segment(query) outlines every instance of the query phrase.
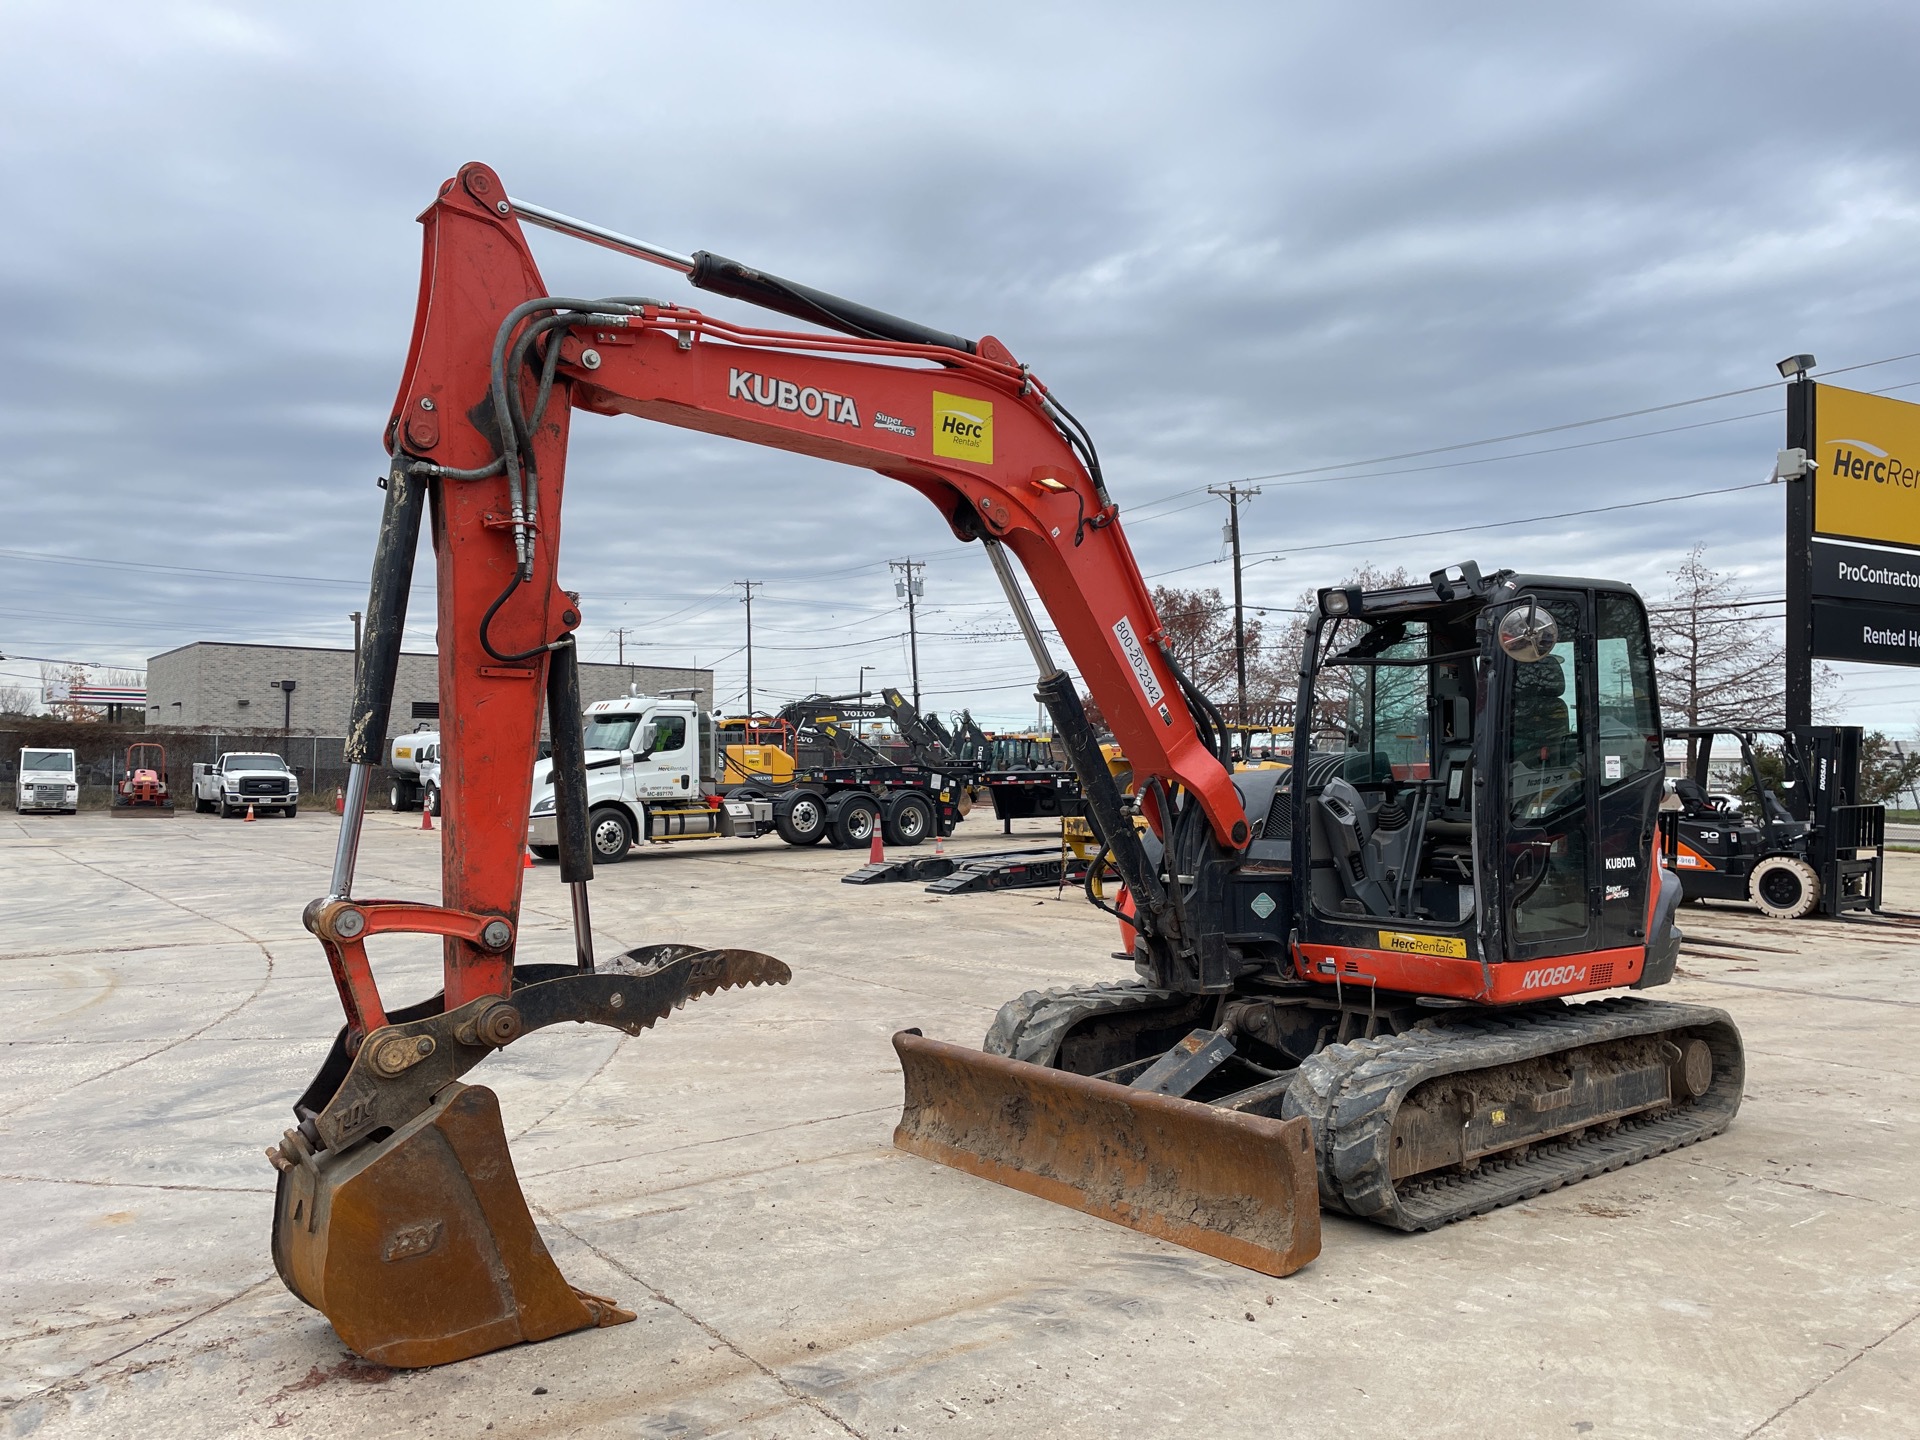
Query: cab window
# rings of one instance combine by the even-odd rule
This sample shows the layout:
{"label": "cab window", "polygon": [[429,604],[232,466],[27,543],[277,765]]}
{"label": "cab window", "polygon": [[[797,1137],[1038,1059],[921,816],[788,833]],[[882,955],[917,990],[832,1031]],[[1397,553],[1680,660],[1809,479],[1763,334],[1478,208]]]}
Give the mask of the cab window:
{"label": "cab window", "polygon": [[1651,648],[1642,611],[1630,596],[1604,593],[1596,600],[1596,690],[1597,752],[1602,790],[1662,767]]}
{"label": "cab window", "polygon": [[687,719],[680,715],[659,715],[653,717],[654,739],[646,754],[651,755],[663,755],[677,752],[685,746],[687,737]]}

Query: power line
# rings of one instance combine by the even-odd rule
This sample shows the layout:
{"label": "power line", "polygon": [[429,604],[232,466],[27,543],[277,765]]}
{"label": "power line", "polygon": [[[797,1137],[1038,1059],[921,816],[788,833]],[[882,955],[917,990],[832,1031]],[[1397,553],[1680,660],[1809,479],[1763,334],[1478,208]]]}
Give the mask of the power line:
{"label": "power line", "polygon": [[[1748,387],[1596,417],[1495,436],[1369,458],[1241,477],[1246,481],[1276,481],[1340,470],[1348,470],[1470,449],[1568,431],[1781,388],[1790,382],[1779,380]],[[1821,378],[1920,357],[1918,351],[1821,371]],[[1170,500],[1200,493],[1208,487],[1196,485],[1138,504],[1133,509],[1146,509]],[[1659,430],[1648,434],[1671,433]]]}
{"label": "power line", "polygon": [[[1262,560],[1282,559],[1294,554],[1372,544],[1379,544],[1536,523],[1618,511],[1749,490],[1773,488],[1770,480],[1603,506],[1583,508],[1564,512],[1431,530],[1291,547],[1285,551],[1253,552]],[[1159,571],[1144,578],[1150,579],[1219,564],[1220,559]]]}

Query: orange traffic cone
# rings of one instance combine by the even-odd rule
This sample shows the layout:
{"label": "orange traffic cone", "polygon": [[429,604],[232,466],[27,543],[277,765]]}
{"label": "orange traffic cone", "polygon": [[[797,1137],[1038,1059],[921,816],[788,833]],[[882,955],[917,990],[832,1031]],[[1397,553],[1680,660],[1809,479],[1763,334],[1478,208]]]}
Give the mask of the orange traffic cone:
{"label": "orange traffic cone", "polygon": [[333,809],[336,815],[343,815],[344,811],[344,802],[343,791],[338,787],[336,787],[336,796]]}
{"label": "orange traffic cone", "polygon": [[422,804],[422,820],[420,829],[424,831],[432,831],[434,827],[432,821],[432,812],[428,805]]}
{"label": "orange traffic cone", "polygon": [[528,870],[535,868],[535,860],[530,848],[523,850],[523,868]]}
{"label": "orange traffic cone", "polygon": [[885,859],[882,831],[877,817],[872,832],[868,864],[875,865],[884,863]]}
{"label": "orange traffic cone", "polygon": [[244,821],[250,823],[255,821],[254,806],[249,802]]}
{"label": "orange traffic cone", "polygon": [[944,856],[944,838],[940,833],[936,825],[935,849],[934,852],[936,856]]}

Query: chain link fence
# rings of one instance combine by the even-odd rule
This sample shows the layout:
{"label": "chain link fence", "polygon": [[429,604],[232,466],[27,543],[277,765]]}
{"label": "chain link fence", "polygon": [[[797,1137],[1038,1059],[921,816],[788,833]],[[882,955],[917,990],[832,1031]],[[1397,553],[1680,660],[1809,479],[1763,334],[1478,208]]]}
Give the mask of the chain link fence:
{"label": "chain link fence", "polygon": [[[22,748],[73,749],[84,809],[108,806],[125,769],[128,746],[157,743],[165,748],[169,791],[177,804],[190,804],[192,765],[215,762],[220,754],[235,751],[279,755],[299,779],[302,809],[331,809],[336,790],[345,786],[344,737],[286,736],[274,731],[174,732],[154,728],[22,718],[13,723],[0,722],[0,777],[11,805]],[[392,771],[376,766],[369,792],[369,804],[383,809],[387,804]]]}

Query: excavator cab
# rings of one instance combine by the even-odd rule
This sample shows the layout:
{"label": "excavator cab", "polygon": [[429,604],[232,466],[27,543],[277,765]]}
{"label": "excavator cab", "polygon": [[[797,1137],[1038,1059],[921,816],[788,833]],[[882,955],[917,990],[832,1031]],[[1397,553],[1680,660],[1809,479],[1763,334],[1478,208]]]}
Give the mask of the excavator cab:
{"label": "excavator cab", "polygon": [[[1415,939],[1427,951],[1490,966],[1645,947],[1658,924],[1671,928],[1673,897],[1654,907],[1658,882],[1650,857],[1664,774],[1651,647],[1643,605],[1631,588],[1616,583],[1505,575],[1486,580],[1469,564],[1420,586],[1376,592],[1323,591],[1301,679],[1301,713],[1313,716],[1313,746],[1295,781],[1284,823],[1299,869],[1300,941],[1377,974],[1372,956],[1400,951]],[[1638,979],[1617,961],[1609,979]]]}

